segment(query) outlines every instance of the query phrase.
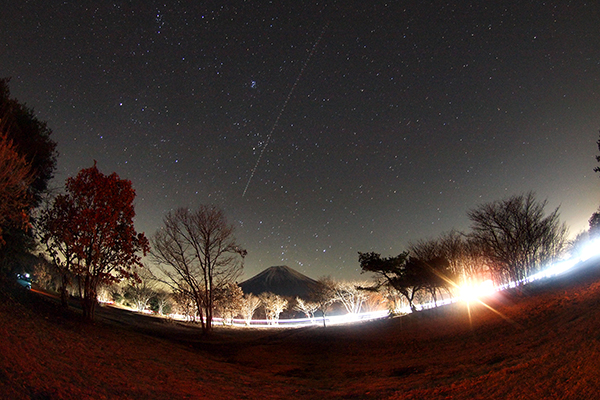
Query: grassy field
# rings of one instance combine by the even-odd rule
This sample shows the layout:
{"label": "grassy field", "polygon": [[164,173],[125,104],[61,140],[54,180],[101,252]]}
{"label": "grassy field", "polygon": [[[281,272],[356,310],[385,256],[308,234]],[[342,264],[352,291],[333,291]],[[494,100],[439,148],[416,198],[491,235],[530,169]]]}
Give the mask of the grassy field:
{"label": "grassy field", "polygon": [[600,269],[594,265],[554,281],[531,285],[519,293],[507,292],[485,300],[485,304],[457,304],[410,316],[355,325],[274,330],[262,329],[218,328],[211,337],[202,337],[198,328],[109,308],[101,308],[95,323],[83,323],[77,311],[62,311],[53,300],[39,294],[10,287],[0,288],[0,398],[13,399],[266,399],[295,398],[338,399],[591,399],[600,397]]}

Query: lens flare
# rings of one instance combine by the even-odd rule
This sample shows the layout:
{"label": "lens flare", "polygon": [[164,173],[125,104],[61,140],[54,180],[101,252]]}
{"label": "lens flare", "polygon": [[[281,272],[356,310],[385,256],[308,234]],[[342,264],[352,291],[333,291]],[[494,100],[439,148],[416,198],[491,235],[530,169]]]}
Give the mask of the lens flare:
{"label": "lens flare", "polygon": [[465,301],[469,302],[494,293],[496,290],[492,281],[491,280],[487,280],[475,285],[471,284],[460,286],[460,298]]}

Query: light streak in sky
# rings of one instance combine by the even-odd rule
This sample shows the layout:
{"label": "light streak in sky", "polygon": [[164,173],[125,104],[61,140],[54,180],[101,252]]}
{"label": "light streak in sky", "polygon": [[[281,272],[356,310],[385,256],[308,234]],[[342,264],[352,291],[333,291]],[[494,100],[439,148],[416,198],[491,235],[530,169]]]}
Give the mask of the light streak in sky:
{"label": "light streak in sky", "polygon": [[265,143],[260,152],[257,160],[252,170],[242,195],[244,197],[254,176],[265,151],[269,143],[273,133],[277,126],[280,119],[283,114],[294,91],[314,53],[328,26],[326,23],[320,34],[313,45],[313,46],[298,75],[288,94],[272,127],[267,136]]}

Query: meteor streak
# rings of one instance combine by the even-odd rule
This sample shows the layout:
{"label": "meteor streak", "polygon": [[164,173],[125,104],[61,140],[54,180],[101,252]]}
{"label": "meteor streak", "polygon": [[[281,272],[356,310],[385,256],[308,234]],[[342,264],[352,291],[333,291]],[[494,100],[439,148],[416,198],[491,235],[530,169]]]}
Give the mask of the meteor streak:
{"label": "meteor streak", "polygon": [[271,129],[268,134],[264,145],[260,152],[257,160],[252,170],[242,195],[244,197],[253,178],[255,174],[259,164],[268,145],[272,136],[272,135],[278,124],[279,120],[284,112],[289,101],[294,91],[314,53],[328,26],[326,23],[320,34],[313,45],[311,50],[300,71],[285,100],[275,121]]}

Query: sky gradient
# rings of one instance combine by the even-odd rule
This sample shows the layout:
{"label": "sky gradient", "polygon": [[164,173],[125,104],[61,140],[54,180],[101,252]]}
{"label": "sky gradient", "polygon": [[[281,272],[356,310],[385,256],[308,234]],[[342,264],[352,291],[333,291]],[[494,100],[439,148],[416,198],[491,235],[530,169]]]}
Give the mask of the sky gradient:
{"label": "sky gradient", "polygon": [[558,206],[573,235],[586,228],[588,219],[600,203],[600,181],[594,171],[600,118],[600,4],[596,2],[505,2],[501,5],[462,2],[459,7],[441,1],[367,2],[256,2],[88,1],[66,2],[9,0],[0,16],[0,76],[9,77],[12,96],[30,105],[53,130],[60,154],[54,187],[97,160],[99,169],[131,180],[136,191],[136,228],[151,236],[168,210],[211,203],[223,208],[236,229],[238,242],[248,250],[244,280],[273,265],[286,265],[314,278],[329,275],[339,279],[360,277],[357,251],[375,251],[385,256],[400,254],[409,242],[433,237],[453,229],[469,231],[467,211],[476,205],[532,190],[553,209]]}

